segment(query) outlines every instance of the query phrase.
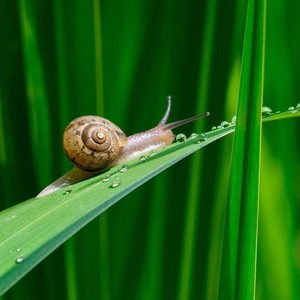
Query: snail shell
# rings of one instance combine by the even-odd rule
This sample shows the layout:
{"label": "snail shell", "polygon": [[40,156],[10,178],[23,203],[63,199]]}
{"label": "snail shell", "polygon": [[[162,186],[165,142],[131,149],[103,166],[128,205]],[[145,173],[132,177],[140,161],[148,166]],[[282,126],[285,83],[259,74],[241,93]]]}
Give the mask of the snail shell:
{"label": "snail shell", "polygon": [[94,171],[104,169],[117,157],[122,149],[127,143],[127,137],[120,128],[108,120],[97,116],[83,116],[85,117],[80,117],[72,121],[65,130],[63,137],[63,145],[64,151],[69,159],[80,169],[88,171]]}

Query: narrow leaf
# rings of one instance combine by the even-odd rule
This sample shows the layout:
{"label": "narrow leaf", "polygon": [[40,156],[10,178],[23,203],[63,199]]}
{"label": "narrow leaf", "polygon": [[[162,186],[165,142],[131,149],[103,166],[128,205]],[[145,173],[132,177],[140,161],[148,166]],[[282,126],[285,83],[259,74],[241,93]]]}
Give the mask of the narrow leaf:
{"label": "narrow leaf", "polygon": [[54,193],[41,198],[33,198],[0,213],[0,226],[1,230],[0,237],[0,294],[2,294],[50,253],[86,224],[130,192],[139,186],[178,161],[216,140],[234,131],[234,125],[222,129],[209,132],[205,136],[192,137],[181,143],[177,142],[153,156],[149,156],[144,163],[136,159],[128,163],[128,170],[124,173],[119,170],[121,166],[116,166],[109,171],[91,179],[83,181],[71,187],[67,187]]}
{"label": "narrow leaf", "polygon": [[258,202],[261,136],[261,113],[263,89],[264,65],[265,37],[265,17],[266,5],[265,1],[255,0],[249,0],[248,7],[242,63],[240,89],[237,116],[237,121],[234,142],[227,211],[225,242],[223,261],[229,271],[229,282],[226,288],[226,293],[229,298],[248,299],[253,299],[255,292],[256,261],[257,245]]}

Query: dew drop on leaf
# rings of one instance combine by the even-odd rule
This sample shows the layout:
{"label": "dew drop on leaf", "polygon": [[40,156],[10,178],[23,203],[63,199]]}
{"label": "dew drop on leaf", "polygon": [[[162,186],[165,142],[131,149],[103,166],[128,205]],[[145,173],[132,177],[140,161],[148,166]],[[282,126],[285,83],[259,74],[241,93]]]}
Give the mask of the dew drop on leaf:
{"label": "dew drop on leaf", "polygon": [[111,175],[105,175],[103,179],[102,178],[102,182],[107,182],[111,179]]}
{"label": "dew drop on leaf", "polygon": [[126,163],[125,165],[122,165],[122,166],[119,170],[120,173],[124,173],[128,171],[129,167]]}
{"label": "dew drop on leaf", "polygon": [[224,122],[221,122],[220,126],[222,127],[220,128],[225,128],[231,125],[230,124],[230,123],[226,121],[222,121]]}
{"label": "dew drop on leaf", "polygon": [[111,188],[115,188],[121,185],[121,181],[120,177],[114,176],[111,178],[112,182],[110,186]]}
{"label": "dew drop on leaf", "polygon": [[186,135],[182,133],[178,134],[176,137],[176,141],[180,143],[182,143],[186,141]]}
{"label": "dew drop on leaf", "polygon": [[21,263],[24,259],[24,255],[23,254],[19,254],[21,255],[18,255],[15,261],[17,263]]}
{"label": "dew drop on leaf", "polygon": [[262,109],[262,114],[263,116],[267,116],[271,114],[272,114],[272,109],[266,106],[263,106]]}
{"label": "dew drop on leaf", "polygon": [[205,133],[201,133],[199,136],[199,142],[202,142],[206,140],[207,138],[206,134]]}
{"label": "dew drop on leaf", "polygon": [[193,139],[198,138],[198,134],[196,133],[192,133],[189,138],[189,139]]}
{"label": "dew drop on leaf", "polygon": [[296,113],[297,111],[294,106],[292,106],[288,108],[288,111],[292,113]]}
{"label": "dew drop on leaf", "polygon": [[147,156],[142,155],[141,157],[140,155],[139,162],[145,162],[147,158],[145,157]]}

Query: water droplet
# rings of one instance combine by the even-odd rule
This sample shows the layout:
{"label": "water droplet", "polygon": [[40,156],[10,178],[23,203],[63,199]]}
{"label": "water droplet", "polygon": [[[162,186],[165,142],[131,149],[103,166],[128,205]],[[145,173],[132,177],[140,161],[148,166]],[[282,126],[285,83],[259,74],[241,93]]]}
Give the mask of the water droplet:
{"label": "water droplet", "polygon": [[199,136],[199,142],[202,142],[206,140],[207,138],[206,134],[205,133],[201,133]]}
{"label": "water droplet", "polygon": [[111,179],[111,175],[105,175],[103,179],[102,178],[102,182],[107,182]]}
{"label": "water droplet", "polygon": [[212,130],[216,130],[217,128],[218,127],[214,126],[210,129]]}
{"label": "water droplet", "polygon": [[221,129],[222,128],[220,124],[219,126],[218,124],[217,129]]}
{"label": "water droplet", "polygon": [[111,178],[112,182],[110,186],[111,188],[115,188],[121,185],[121,181],[120,177],[114,176]]}
{"label": "water droplet", "polygon": [[65,195],[70,194],[72,191],[72,189],[68,189],[62,194]]}
{"label": "water droplet", "polygon": [[122,166],[119,170],[120,173],[124,173],[128,171],[129,167],[126,163],[125,165]]}
{"label": "water droplet", "polygon": [[13,216],[8,216],[6,219],[6,221],[11,221],[16,218],[16,215],[11,215]]}
{"label": "water droplet", "polygon": [[231,125],[230,124],[230,123],[226,121],[222,121],[224,122],[221,122],[220,126],[222,127],[220,128],[225,128]]}
{"label": "water droplet", "polygon": [[176,137],[176,141],[180,143],[182,143],[186,141],[186,135],[182,133],[178,134]]}
{"label": "water droplet", "polygon": [[192,133],[189,138],[190,139],[197,139],[198,138],[198,134],[196,133]]}
{"label": "water droplet", "polygon": [[149,156],[150,157],[152,157],[156,155],[157,153],[157,151],[155,150],[151,150]]}
{"label": "water droplet", "polygon": [[266,116],[272,114],[272,109],[268,108],[270,107],[264,106],[262,108],[262,115]]}
{"label": "water droplet", "polygon": [[145,162],[147,158],[145,157],[147,156],[142,155],[141,157],[140,155],[139,162]]}
{"label": "water droplet", "polygon": [[300,102],[296,105],[296,109],[299,109],[300,107]]}
{"label": "water droplet", "polygon": [[292,106],[288,108],[288,112],[289,111],[292,113],[296,113],[297,111],[294,106]]}
{"label": "water droplet", "polygon": [[21,263],[24,259],[24,255],[22,254],[18,255],[18,256],[15,261],[17,263]]}
{"label": "water droplet", "polygon": [[233,124],[236,124],[236,116],[233,116],[231,120],[232,125]]}

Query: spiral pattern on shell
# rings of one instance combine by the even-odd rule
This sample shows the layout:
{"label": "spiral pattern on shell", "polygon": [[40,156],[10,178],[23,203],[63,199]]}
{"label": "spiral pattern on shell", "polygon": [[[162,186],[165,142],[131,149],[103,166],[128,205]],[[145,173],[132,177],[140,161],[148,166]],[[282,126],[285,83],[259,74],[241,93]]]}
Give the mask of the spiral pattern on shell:
{"label": "spiral pattern on shell", "polygon": [[74,120],[69,124],[65,130],[63,138],[63,148],[68,158],[79,168],[88,171],[94,171],[104,169],[117,157],[121,150],[127,142],[127,137],[120,128],[108,120],[97,116],[84,116]]}

